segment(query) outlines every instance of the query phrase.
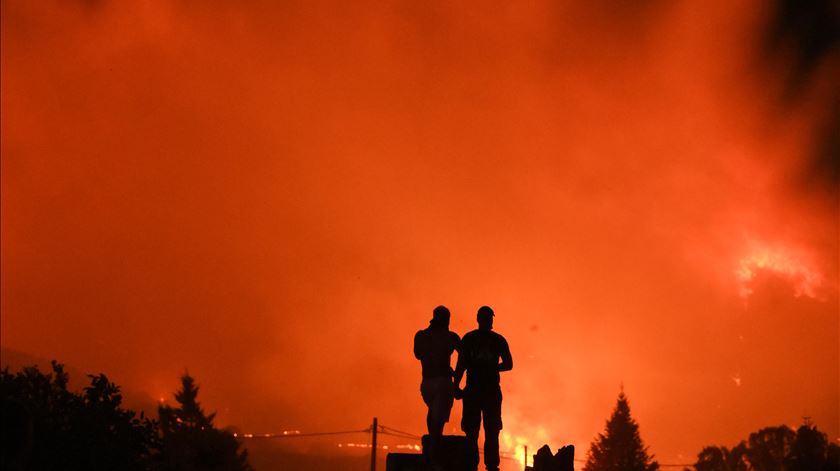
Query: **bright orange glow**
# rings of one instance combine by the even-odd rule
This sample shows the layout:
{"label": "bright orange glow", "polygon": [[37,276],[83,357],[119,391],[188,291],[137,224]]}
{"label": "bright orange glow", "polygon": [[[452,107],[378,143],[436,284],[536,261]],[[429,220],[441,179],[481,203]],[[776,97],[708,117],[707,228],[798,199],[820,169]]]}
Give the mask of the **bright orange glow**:
{"label": "bright orange glow", "polygon": [[[705,444],[733,445],[761,426],[811,419],[833,438],[840,436],[839,188],[810,182],[821,175],[814,158],[837,94],[837,61],[820,63],[795,100],[786,102],[787,49],[777,63],[763,63],[769,1],[590,2],[571,0],[515,1],[491,8],[470,2],[234,1],[230,2],[3,0],[0,4],[0,241],[0,339],[3,362],[18,358],[17,365],[63,360],[80,389],[87,373],[104,372],[123,389],[126,404],[154,416],[162,396],[169,404],[185,369],[201,384],[200,400],[219,426],[260,433],[254,443],[278,442],[306,454],[318,443],[337,454],[336,440],[364,442],[364,436],[266,440],[261,432],[364,430],[375,416],[396,429],[423,434],[426,409],[418,391],[421,367],[411,353],[412,334],[427,325],[434,305],[445,304],[452,312],[452,329],[461,335],[475,327],[476,308],[487,303],[496,311],[495,327],[510,343],[515,369],[502,375],[505,450],[514,455],[574,443],[581,458],[609,415],[623,383],[644,439],[661,462],[690,463]],[[446,433],[460,433],[461,404],[456,402]],[[522,469],[515,460],[504,460],[505,471]]]}
{"label": "bright orange glow", "polygon": [[788,279],[793,286],[795,297],[806,296],[815,299],[823,282],[823,276],[812,265],[805,262],[801,256],[797,256],[794,252],[780,248],[764,246],[759,246],[754,248],[738,262],[738,266],[735,272],[739,285],[739,295],[746,301],[753,292],[751,283],[760,271],[764,271],[774,273]]}
{"label": "bright orange glow", "polygon": [[[527,446],[527,455],[528,465],[533,465],[532,461],[532,457],[542,445],[551,442],[551,438],[542,427],[536,427],[530,426],[526,428],[533,428],[528,437],[503,431],[500,437],[500,449],[506,452],[508,456],[515,458],[521,469],[524,469],[526,457],[525,452]],[[557,451],[558,446],[552,446],[552,453]],[[515,427],[519,429],[525,427]]]}

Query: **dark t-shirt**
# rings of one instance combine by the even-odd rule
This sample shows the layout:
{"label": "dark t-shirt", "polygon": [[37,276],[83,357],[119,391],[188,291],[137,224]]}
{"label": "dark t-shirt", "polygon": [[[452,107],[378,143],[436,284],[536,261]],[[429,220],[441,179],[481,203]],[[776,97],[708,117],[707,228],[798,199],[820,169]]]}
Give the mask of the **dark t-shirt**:
{"label": "dark t-shirt", "polygon": [[491,330],[474,330],[464,335],[459,347],[459,359],[464,358],[464,366],[466,370],[466,390],[483,390],[497,388],[500,383],[500,376],[499,369],[500,361],[503,356],[511,356],[508,344],[503,336]]}
{"label": "dark t-shirt", "polygon": [[440,328],[430,327],[417,332],[414,339],[414,351],[415,357],[421,361],[423,378],[429,378],[441,376],[452,376],[453,372],[451,365],[451,355],[457,349],[460,339],[458,335],[445,328]]}

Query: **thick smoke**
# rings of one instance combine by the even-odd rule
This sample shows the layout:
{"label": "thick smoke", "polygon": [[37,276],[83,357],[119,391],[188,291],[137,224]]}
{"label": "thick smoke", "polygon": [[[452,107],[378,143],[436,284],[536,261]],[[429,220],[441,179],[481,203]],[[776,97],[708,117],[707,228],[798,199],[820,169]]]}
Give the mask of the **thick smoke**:
{"label": "thick smoke", "polygon": [[439,303],[450,307],[459,334],[473,328],[476,307],[488,303],[497,313],[496,327],[511,343],[516,368],[504,376],[506,432],[532,441],[573,442],[584,451],[605,420],[623,383],[650,450],[664,461],[690,462],[704,444],[733,443],[762,426],[798,422],[807,415],[833,438],[838,437],[837,186],[816,193],[794,183],[809,170],[830,112],[823,69],[814,68],[801,106],[779,106],[782,79],[757,66],[771,12],[723,3],[654,2],[640,11],[629,2],[542,2],[495,7],[403,2],[387,6],[308,2],[241,2],[229,7],[170,2],[2,2],[2,344],[6,347],[67,362],[83,371],[104,371],[139,395],[169,398],[185,368],[199,379],[206,408],[219,410],[218,421],[252,432],[363,428],[374,414],[393,427],[419,432],[424,427],[418,365],[411,355],[411,339]]}

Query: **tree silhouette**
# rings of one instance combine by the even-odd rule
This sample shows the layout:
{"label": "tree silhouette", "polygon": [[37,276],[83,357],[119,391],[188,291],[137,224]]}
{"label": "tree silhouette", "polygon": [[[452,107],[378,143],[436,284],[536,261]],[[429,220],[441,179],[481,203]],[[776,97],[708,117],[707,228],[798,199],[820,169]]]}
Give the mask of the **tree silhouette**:
{"label": "tree silhouette", "polygon": [[160,426],[162,441],[160,462],[163,470],[194,471],[248,471],[252,469],[247,461],[247,450],[239,450],[240,444],[232,434],[223,430],[216,429],[213,424],[214,414],[206,415],[197,400],[198,388],[191,376],[186,374],[181,378],[182,388],[174,394],[179,407],[172,407],[164,405],[159,407]]}
{"label": "tree silhouette", "polygon": [[796,432],[784,425],[775,427],[765,427],[751,434],[746,442],[742,442],[730,451],[723,447],[708,446],[698,454],[698,460],[694,466],[697,471],[840,471],[840,446],[829,442],[825,434],[821,432],[807,420]]}
{"label": "tree silhouette", "polygon": [[631,417],[629,404],[622,390],[618,397],[617,403],[610,418],[607,422],[605,432],[598,434],[587,455],[584,471],[655,471],[659,469],[658,463],[647,453],[647,449],[642,442],[637,422]]}
{"label": "tree silhouette", "polygon": [[206,416],[197,399],[199,389],[190,375],[186,374],[181,379],[182,385],[181,389],[175,393],[175,399],[181,406],[177,408],[173,408],[168,406],[162,405],[159,410],[161,423],[164,431],[182,428],[197,428],[201,429],[213,427],[212,422],[215,417],[215,413]]}
{"label": "tree silhouette", "polygon": [[185,375],[182,379],[182,387],[175,395],[179,407],[160,406],[160,424],[121,407],[122,399],[120,388],[103,374],[89,375],[90,385],[78,393],[67,390],[68,376],[62,365],[52,361],[52,373],[42,373],[35,367],[28,367],[12,375],[7,368],[0,371],[0,398],[2,426],[0,437],[0,469],[7,471],[76,470],[165,471],[250,471],[246,453],[231,433],[214,428],[214,414],[205,414],[197,400],[198,389],[192,377]]}
{"label": "tree silhouette", "polygon": [[795,433],[788,427],[783,425],[778,427],[765,427],[751,434],[748,439],[747,457],[754,471],[785,471],[785,464],[786,458],[790,453],[795,437]]}
{"label": "tree silhouette", "polygon": [[[793,470],[817,470],[830,469],[827,462],[829,445],[828,440],[825,434],[817,430],[818,429],[807,421],[797,429],[789,455],[786,460],[787,468]],[[834,460],[835,469],[840,468],[840,461]]]}
{"label": "tree silhouette", "polygon": [[746,458],[746,443],[742,442],[730,450],[725,447],[709,446],[704,448],[698,456],[698,461],[694,466],[697,471],[748,471],[751,469],[749,463]]}
{"label": "tree silhouette", "polygon": [[35,367],[25,368],[14,375],[5,368],[0,374],[0,395],[2,402],[3,437],[0,458],[1,469],[54,470],[86,470],[97,469],[144,470],[152,468],[157,446],[156,424],[141,415],[137,417],[134,411],[121,408],[122,398],[119,387],[102,374],[89,376],[91,384],[80,394],[67,390],[68,376],[62,365],[52,361],[52,373],[42,373]]}

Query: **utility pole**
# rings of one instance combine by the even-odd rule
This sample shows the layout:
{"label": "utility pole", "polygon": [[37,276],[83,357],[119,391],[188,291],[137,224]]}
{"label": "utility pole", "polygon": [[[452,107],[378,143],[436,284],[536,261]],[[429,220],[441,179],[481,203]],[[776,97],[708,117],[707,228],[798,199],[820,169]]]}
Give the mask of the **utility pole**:
{"label": "utility pole", "polygon": [[524,445],[524,470],[527,471],[528,457],[528,449],[527,445]]}
{"label": "utility pole", "polygon": [[371,471],[376,471],[376,461],[377,441],[378,421],[377,417],[374,417],[372,426],[371,430],[372,434],[371,451]]}

